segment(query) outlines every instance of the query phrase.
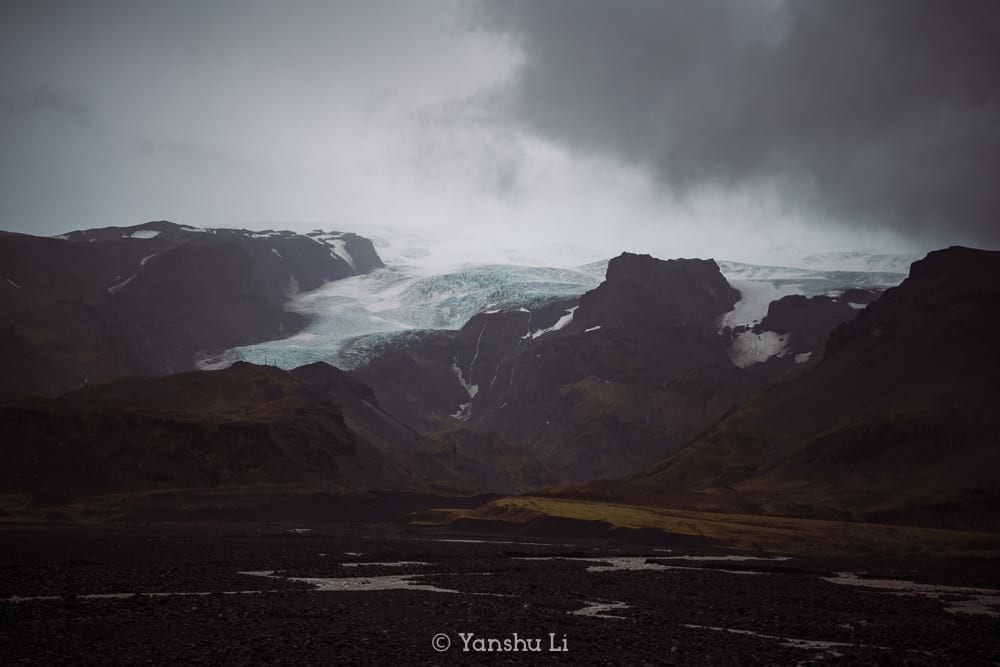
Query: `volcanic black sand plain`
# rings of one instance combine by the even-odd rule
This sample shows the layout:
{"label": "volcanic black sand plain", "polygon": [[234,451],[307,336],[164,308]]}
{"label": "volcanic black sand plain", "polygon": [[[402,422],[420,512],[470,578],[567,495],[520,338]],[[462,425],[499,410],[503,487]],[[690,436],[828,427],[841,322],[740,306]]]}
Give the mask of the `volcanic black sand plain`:
{"label": "volcanic black sand plain", "polygon": [[674,546],[633,546],[600,540],[484,536],[423,530],[396,525],[197,524],[148,527],[8,527],[0,530],[0,651],[3,664],[325,664],[420,665],[467,664],[842,664],[987,665],[1000,663],[1000,568],[994,558],[939,559],[835,558]]}

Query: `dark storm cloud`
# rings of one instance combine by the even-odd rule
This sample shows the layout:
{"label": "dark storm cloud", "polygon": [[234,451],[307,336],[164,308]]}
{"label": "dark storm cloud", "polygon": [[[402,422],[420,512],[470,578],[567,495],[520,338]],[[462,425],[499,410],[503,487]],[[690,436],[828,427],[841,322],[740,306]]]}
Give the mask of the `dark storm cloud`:
{"label": "dark storm cloud", "polygon": [[685,193],[698,186],[723,187],[769,185],[833,218],[856,228],[875,225],[928,239],[1000,244],[1000,2],[993,0],[819,0],[755,3],[744,0],[684,0],[641,2],[506,0],[479,5],[475,21],[488,30],[509,34],[523,50],[524,64],[508,91],[508,111],[514,121],[572,147],[609,155],[649,170],[668,188]]}
{"label": "dark storm cloud", "polygon": [[[457,0],[289,0],[1,0],[0,5],[0,229],[55,235],[73,227],[135,224],[150,219],[172,219],[195,225],[251,225],[262,219],[312,230],[321,219],[327,225],[402,218],[443,219],[456,198],[474,199],[480,186],[470,178],[449,179],[448,161],[456,154],[476,163],[475,136],[440,140],[450,148],[432,166],[425,160],[412,167],[404,161],[410,145],[422,136],[415,118],[423,108],[449,103],[491,86],[510,69],[511,50],[484,32],[469,33],[458,23]],[[415,181],[418,174],[442,174],[437,191]],[[434,129],[435,134],[451,133],[451,124]]]}

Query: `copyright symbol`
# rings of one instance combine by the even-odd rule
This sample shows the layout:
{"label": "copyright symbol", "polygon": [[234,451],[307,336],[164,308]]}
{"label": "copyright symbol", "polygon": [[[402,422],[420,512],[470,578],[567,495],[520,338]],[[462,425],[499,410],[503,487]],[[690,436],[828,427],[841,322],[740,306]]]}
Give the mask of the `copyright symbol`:
{"label": "copyright symbol", "polygon": [[451,645],[451,638],[446,634],[440,633],[433,636],[431,643],[435,651],[442,652],[447,651]]}

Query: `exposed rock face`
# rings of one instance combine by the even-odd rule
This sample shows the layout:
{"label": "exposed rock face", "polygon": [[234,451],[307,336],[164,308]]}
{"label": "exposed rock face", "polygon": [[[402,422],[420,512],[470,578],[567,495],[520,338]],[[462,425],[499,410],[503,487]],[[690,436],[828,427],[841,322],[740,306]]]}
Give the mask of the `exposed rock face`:
{"label": "exposed rock face", "polygon": [[388,409],[422,429],[447,428],[450,414],[480,433],[495,434],[532,452],[564,480],[575,481],[632,474],[681,445],[732,408],[767,385],[765,380],[733,366],[727,354],[728,336],[718,333],[716,321],[740,299],[711,260],[658,260],[648,256],[624,254],[610,262],[606,281],[579,299],[532,304],[526,308],[476,315],[454,336],[435,338],[417,349],[396,351],[357,371],[375,390]]}
{"label": "exposed rock face", "polygon": [[767,314],[756,326],[748,330],[735,332],[734,345],[738,345],[747,337],[773,337],[780,341],[780,350],[761,362],[745,366],[751,371],[762,375],[775,382],[787,380],[802,374],[812,368],[823,358],[827,341],[832,331],[842,324],[855,318],[859,311],[878,298],[879,292],[871,290],[851,289],[837,296],[818,296],[788,295],[770,303]]}
{"label": "exposed rock face", "polygon": [[813,370],[793,381],[776,385],[632,483],[590,485],[585,494],[706,509],[814,516],[847,517],[957,527],[1000,528],[1000,452],[996,435],[1000,430],[1000,351],[994,337],[1000,322],[1000,253],[957,247],[935,252],[914,264],[910,277],[833,331],[824,357]]}
{"label": "exposed rock face", "polygon": [[420,432],[431,433],[456,427],[457,423],[451,416],[463,404],[470,400],[468,392],[461,383],[455,371],[456,344],[454,332],[430,332],[377,358],[365,366],[352,372],[375,390],[380,402],[389,412]]}
{"label": "exposed rock face", "polygon": [[9,370],[0,377],[0,392],[54,395],[65,390],[126,375],[156,375],[192,369],[195,353],[288,336],[305,325],[305,317],[284,310],[287,298],[300,290],[313,289],[327,281],[367,272],[382,265],[369,240],[352,234],[314,232],[306,236],[289,232],[255,232],[244,230],[203,230],[165,222],[155,222],[133,227],[76,231],[55,239],[0,232],[0,338],[9,344],[0,346],[0,365]]}
{"label": "exposed rock face", "polygon": [[577,323],[584,328],[600,324],[599,319],[621,326],[633,325],[647,327],[691,325],[698,326],[711,326],[714,319],[727,312],[740,300],[740,293],[730,286],[713,260],[687,259],[659,260],[647,255],[624,253],[609,262],[605,283],[581,297]]}

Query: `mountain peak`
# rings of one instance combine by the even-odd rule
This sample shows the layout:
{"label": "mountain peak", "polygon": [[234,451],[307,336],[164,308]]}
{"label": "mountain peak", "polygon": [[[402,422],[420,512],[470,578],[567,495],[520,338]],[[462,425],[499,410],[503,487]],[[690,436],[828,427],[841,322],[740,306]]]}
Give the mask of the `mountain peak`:
{"label": "mountain peak", "polygon": [[623,253],[609,262],[605,282],[581,298],[579,316],[585,316],[594,311],[614,311],[614,321],[626,323],[631,321],[655,319],[664,324],[711,324],[714,319],[731,309],[740,298],[740,293],[729,285],[713,259],[680,259],[662,260],[643,254]]}
{"label": "mountain peak", "polygon": [[681,258],[665,260],[653,257],[648,254],[640,254],[624,252],[609,261],[606,277],[607,280],[615,280],[624,277],[647,276],[657,278],[685,275],[694,278],[721,274],[718,266],[714,259]]}
{"label": "mountain peak", "polygon": [[952,246],[947,248],[930,252],[924,258],[913,263],[911,267],[910,278],[917,281],[932,279],[958,280],[966,284],[970,281],[977,283],[997,283],[999,274],[997,268],[1000,263],[1000,251],[986,250],[957,246]]}
{"label": "mountain peak", "polygon": [[[910,276],[898,286],[889,290],[854,321],[841,326],[832,333],[827,346],[828,355],[854,349],[892,350],[893,354],[910,354],[924,358],[924,364],[955,370],[961,367],[976,376],[996,362],[991,352],[981,359],[967,357],[982,342],[981,352],[992,350],[991,337],[997,326],[997,304],[1000,299],[1000,252],[954,246],[929,253],[926,257],[913,263]],[[920,354],[920,344],[933,343],[934,355]]]}

